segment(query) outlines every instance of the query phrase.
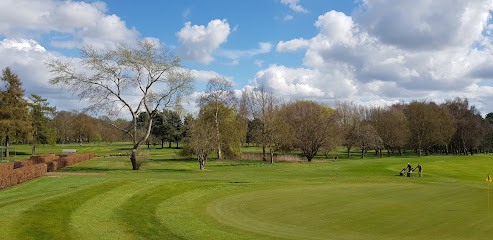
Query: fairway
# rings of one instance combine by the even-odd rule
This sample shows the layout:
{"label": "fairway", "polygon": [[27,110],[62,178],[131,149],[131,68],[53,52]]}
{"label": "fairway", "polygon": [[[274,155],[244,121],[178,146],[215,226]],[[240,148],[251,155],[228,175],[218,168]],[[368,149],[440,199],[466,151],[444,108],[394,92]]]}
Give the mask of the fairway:
{"label": "fairway", "polygon": [[[128,158],[97,158],[60,170],[69,173],[105,173],[97,175],[50,175],[0,191],[0,239],[398,239],[489,239],[493,233],[493,206],[488,210],[488,187],[485,179],[489,169],[493,169],[492,155],[456,156],[434,156],[418,158],[403,158],[341,159],[337,161],[328,161],[320,158],[311,163],[302,162],[269,164],[258,160],[217,160],[209,161],[205,171],[199,171],[197,161],[173,159],[174,150],[155,150],[150,162],[140,171],[131,171]],[[395,175],[409,162],[415,166],[418,160],[424,167],[424,177],[403,178]]]}

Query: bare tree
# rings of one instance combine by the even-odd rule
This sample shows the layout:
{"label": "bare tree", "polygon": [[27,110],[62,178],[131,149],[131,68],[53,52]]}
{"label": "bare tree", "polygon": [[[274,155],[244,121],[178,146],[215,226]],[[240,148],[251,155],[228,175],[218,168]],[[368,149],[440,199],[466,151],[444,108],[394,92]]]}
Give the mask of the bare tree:
{"label": "bare tree", "polygon": [[217,77],[210,79],[207,84],[205,93],[199,98],[199,104],[201,108],[206,107],[213,110],[213,116],[214,126],[216,133],[217,153],[220,160],[223,156],[223,151],[221,147],[221,141],[218,140],[221,139],[221,131],[220,133],[221,126],[227,116],[221,112],[223,106],[227,108],[233,107],[236,103],[236,98],[232,89],[232,82],[225,78],[221,76],[217,76]]}
{"label": "bare tree", "polygon": [[409,123],[411,133],[410,138],[410,145],[418,151],[418,156],[422,156],[422,152],[424,149],[425,154],[429,154],[430,149],[438,144],[445,142],[450,137],[441,130],[442,126],[450,126],[452,119],[447,109],[439,107],[439,106],[432,102],[422,102],[414,101],[407,105],[404,111]]}
{"label": "bare tree", "polygon": [[351,150],[353,146],[357,145],[358,137],[355,131],[359,128],[361,123],[366,117],[366,112],[365,108],[357,105],[351,102],[336,102],[336,109],[338,118],[338,122],[343,140],[342,139],[343,144],[347,149],[347,157],[349,158],[351,155]]}
{"label": "bare tree", "polygon": [[[393,107],[383,108],[380,107],[371,109],[370,114],[370,122],[377,132],[378,136],[381,138],[383,147],[388,150],[386,151],[389,157],[394,150],[399,150],[400,155],[403,149],[408,142],[410,132],[406,117],[400,108]],[[379,155],[382,155],[381,150]]]}
{"label": "bare tree", "polygon": [[262,146],[263,160],[266,161],[266,147],[270,147],[271,159],[271,164],[273,161],[273,153],[276,143],[276,136],[280,130],[280,122],[276,118],[276,114],[279,109],[281,101],[274,96],[271,91],[266,90],[264,86],[260,86],[257,90],[252,90],[244,89],[242,96],[242,100],[246,105],[251,117],[259,123],[253,131],[253,138]]}
{"label": "bare tree", "polygon": [[448,109],[453,117],[455,124],[455,130],[452,138],[451,139],[452,146],[454,147],[456,153],[461,153],[466,154],[469,152],[473,155],[473,149],[478,147],[484,135],[484,132],[481,124],[482,118],[475,106],[470,106],[467,99],[457,98],[453,100],[446,100],[442,106]]}
{"label": "bare tree", "polygon": [[293,145],[296,147],[301,149],[302,154],[306,157],[309,162],[315,157],[320,148],[329,141],[335,138],[335,131],[337,123],[335,118],[336,114],[334,110],[329,107],[323,106],[311,101],[298,101],[287,105],[282,108],[282,114],[289,127],[288,134],[293,135]]}
{"label": "bare tree", "polygon": [[[82,59],[79,65],[83,68],[78,71],[76,65],[58,60],[48,61],[47,65],[54,77],[50,80],[51,84],[65,87],[78,94],[83,99],[89,100],[91,109],[106,110],[109,115],[118,115],[123,108],[132,117],[132,129],[120,129],[131,137],[133,145],[130,158],[133,170],[139,170],[136,160],[137,148],[146,141],[150,134],[154,116],[162,109],[169,107],[177,102],[182,96],[191,94],[193,78],[191,73],[180,66],[180,59],[151,41],[138,41],[138,46],[134,47],[119,43],[115,48],[102,50],[98,50],[92,47],[85,47],[81,49]],[[143,111],[149,115],[146,132],[143,136],[138,134],[137,123],[138,115]]]}

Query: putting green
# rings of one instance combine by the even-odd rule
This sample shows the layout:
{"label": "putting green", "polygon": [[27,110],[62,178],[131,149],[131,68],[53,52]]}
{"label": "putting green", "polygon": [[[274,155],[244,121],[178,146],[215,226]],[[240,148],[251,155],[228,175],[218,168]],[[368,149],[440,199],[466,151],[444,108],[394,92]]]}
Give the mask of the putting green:
{"label": "putting green", "polygon": [[394,184],[363,184],[328,184],[300,187],[287,186],[283,189],[256,191],[227,196],[209,204],[207,211],[222,224],[261,234],[292,239],[429,239],[487,239],[493,235],[493,211],[488,211],[487,202],[487,189],[452,185]]}

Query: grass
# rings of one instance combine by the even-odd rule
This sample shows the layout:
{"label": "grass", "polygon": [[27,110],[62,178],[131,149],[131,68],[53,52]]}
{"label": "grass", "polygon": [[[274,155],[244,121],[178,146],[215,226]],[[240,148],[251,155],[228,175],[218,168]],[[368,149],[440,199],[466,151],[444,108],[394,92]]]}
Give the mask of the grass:
{"label": "grass", "polygon": [[[493,170],[493,155],[412,157],[410,153],[403,157],[389,157],[379,158],[370,153],[362,160],[356,154],[348,160],[339,152],[340,161],[325,160],[321,155],[311,163],[304,162],[268,164],[259,160],[212,160],[207,163],[205,172],[198,170],[198,163],[192,160],[176,159],[176,149],[150,149],[151,161],[140,171],[132,171],[128,157],[98,158],[65,168],[61,172],[99,172],[108,174],[96,176],[65,175],[47,176],[0,191],[0,239],[398,239],[489,239],[493,233],[493,196],[488,210],[486,175]],[[418,162],[424,167],[424,177],[403,178],[395,175],[410,162],[415,167]],[[86,150],[92,147],[99,155],[109,155],[129,146],[120,142],[109,149],[105,146],[86,146]]]}

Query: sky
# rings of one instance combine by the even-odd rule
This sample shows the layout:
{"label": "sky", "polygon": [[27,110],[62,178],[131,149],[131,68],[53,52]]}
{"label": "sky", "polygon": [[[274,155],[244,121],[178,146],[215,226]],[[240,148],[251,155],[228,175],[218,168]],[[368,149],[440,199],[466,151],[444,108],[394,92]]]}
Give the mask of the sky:
{"label": "sky", "polygon": [[337,101],[350,101],[369,106],[383,106],[401,101],[428,100],[439,102],[457,97],[466,98],[484,114],[493,112],[493,0],[349,0],[345,1],[327,0],[147,0],[137,1],[117,0],[95,1],[29,0],[0,0],[0,68],[10,67],[19,76],[28,95],[34,93],[48,99],[59,110],[81,110],[88,104],[75,94],[48,84],[51,75],[44,63],[51,59],[75,60],[80,57],[78,48],[87,45],[103,49],[121,42],[135,43],[137,39],[147,39],[158,42],[182,58],[182,66],[191,70],[196,79],[196,91],[186,108],[195,110],[193,97],[203,90],[208,79],[220,75],[232,81],[238,93],[245,88],[264,87],[286,100],[312,100],[331,106]]}

